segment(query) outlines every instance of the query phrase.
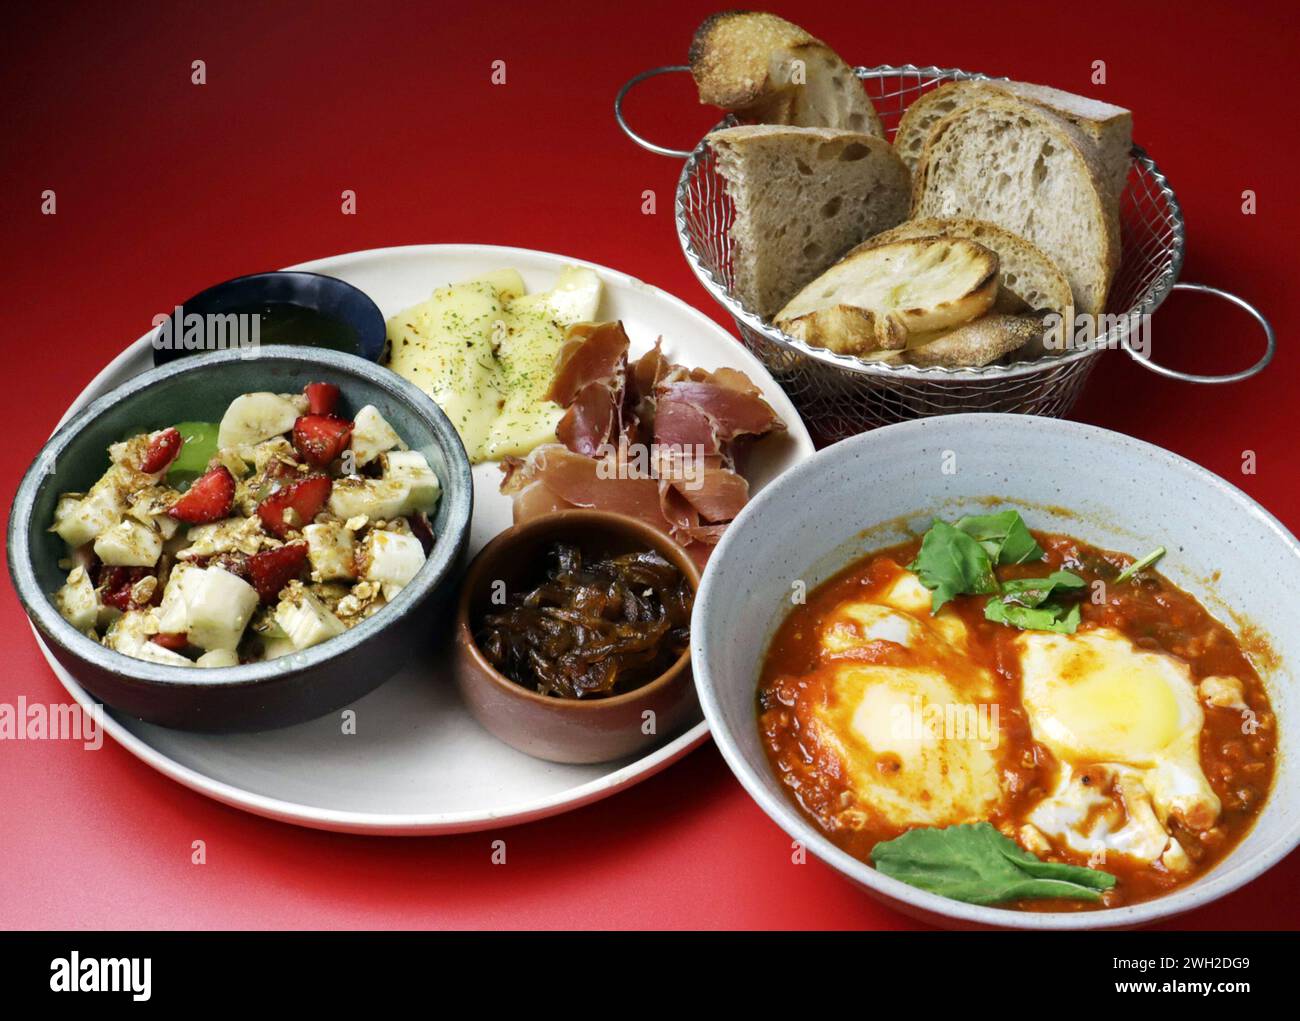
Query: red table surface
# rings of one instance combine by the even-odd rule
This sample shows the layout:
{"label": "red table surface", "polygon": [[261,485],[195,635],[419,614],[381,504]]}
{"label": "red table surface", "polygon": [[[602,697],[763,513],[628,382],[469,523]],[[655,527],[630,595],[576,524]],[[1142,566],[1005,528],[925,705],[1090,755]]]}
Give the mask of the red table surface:
{"label": "red table surface", "polygon": [[[10,16],[0,77],[5,129],[4,345],[10,408],[0,458],[5,500],[69,401],[157,314],[208,284],[236,275],[357,249],[427,242],[494,242],[560,252],[616,267],[681,296],[732,328],[684,263],[673,229],[672,200],[680,163],[638,150],[617,131],[610,104],[619,85],[637,70],[683,61],[692,30],[712,6],[667,0],[648,5],[276,4],[37,7]],[[919,925],[861,894],[820,863],[792,864],[789,839],[747,798],[710,744],[643,785],[572,814],[508,830],[442,838],[367,838],[310,831],[250,816],[186,790],[109,743],[93,754],[74,742],[0,742],[0,923],[8,927],[802,927],[900,929]],[[1221,286],[1254,300],[1276,324],[1282,350],[1264,376],[1230,387],[1194,387],[1149,375],[1118,352],[1103,357],[1074,416],[1160,444],[1231,480],[1297,530],[1300,512],[1291,415],[1295,400],[1295,132],[1286,77],[1297,50],[1291,4],[1002,3],[993,17],[979,4],[937,0],[921,5],[778,4],[855,63],[935,63],[1037,81],[1113,101],[1136,110],[1136,138],[1166,170],[1186,213],[1189,244],[1182,278]],[[1228,371],[1255,361],[1263,340],[1244,314],[1205,297],[1177,295],[1156,316],[1153,339],[1163,361],[1193,371]],[[1179,928],[1293,928],[1300,859],[1296,853],[1248,888],[1170,924]],[[68,700],[39,653],[11,587],[0,593],[0,702]],[[635,124],[665,143],[689,148],[714,120],[683,77],[654,80],[628,103]],[[357,216],[340,215],[342,190],[357,192]],[[507,865],[491,864],[491,841],[507,839]],[[191,865],[191,841],[206,841],[207,864]],[[40,214],[44,190],[57,192],[57,215]],[[190,83],[194,59],[206,61],[207,85]],[[1245,189],[1256,192],[1258,215],[1242,215]],[[1089,81],[1096,60],[1106,61],[1107,85]],[[496,60],[506,62],[506,85],[489,80]],[[641,212],[645,189],[656,193],[657,213]],[[1242,474],[1244,451],[1255,452],[1256,474]]]}

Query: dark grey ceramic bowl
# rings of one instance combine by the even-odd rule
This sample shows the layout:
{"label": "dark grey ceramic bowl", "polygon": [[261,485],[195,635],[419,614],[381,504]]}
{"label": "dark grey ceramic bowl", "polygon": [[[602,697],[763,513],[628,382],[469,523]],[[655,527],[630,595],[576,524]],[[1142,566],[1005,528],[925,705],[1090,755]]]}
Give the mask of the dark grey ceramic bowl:
{"label": "dark grey ceramic bowl", "polygon": [[[122,713],[166,726],[205,731],[252,731],[291,725],[341,709],[387,680],[417,648],[435,642],[439,628],[449,628],[448,603],[463,563],[472,509],[473,490],[469,463],[458,434],[437,405],[417,388],[391,372],[355,356],[313,348],[270,346],[247,352],[219,352],[186,358],[141,374],[82,409],[48,441],[21,482],[10,515],[7,548],[11,579],[29,616],[55,656],[95,698]],[[58,612],[51,597],[65,579],[56,562],[66,554],[61,538],[48,531],[59,494],[86,490],[108,466],[107,446],[123,437],[188,420],[219,420],[230,400],[249,391],[298,392],[311,381],[333,382],[342,389],[345,413],[373,403],[413,450],[424,453],[443,486],[433,523],[436,542],[422,569],[389,606],[344,634],[303,651],[265,662],[228,668],[186,668],[157,665],[112,651],[75,630]]]}

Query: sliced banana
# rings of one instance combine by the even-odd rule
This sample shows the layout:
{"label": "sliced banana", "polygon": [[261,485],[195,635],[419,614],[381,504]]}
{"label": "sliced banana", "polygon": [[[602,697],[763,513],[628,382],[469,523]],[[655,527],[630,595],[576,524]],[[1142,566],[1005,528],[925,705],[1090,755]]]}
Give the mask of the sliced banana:
{"label": "sliced banana", "polygon": [[238,396],[228,407],[219,425],[218,446],[223,449],[259,443],[291,430],[300,413],[296,404],[285,396],[267,392],[256,392]]}

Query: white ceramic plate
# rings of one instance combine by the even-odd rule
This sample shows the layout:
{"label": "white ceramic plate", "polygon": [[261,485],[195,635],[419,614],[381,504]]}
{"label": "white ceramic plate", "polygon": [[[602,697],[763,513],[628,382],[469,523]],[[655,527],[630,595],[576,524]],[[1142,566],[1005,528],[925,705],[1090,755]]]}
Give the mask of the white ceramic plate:
{"label": "white ceramic plate", "polygon": [[[175,731],[107,713],[104,729],[132,754],[180,783],[223,802],[268,817],[321,829],[388,834],[451,833],[498,827],[572,810],[646,778],[685,755],[708,736],[704,721],[640,758],[590,766],[559,765],[531,758],[495,740],[463,708],[444,664],[431,659],[415,663],[354,705],[357,733],[344,736],[338,715],[263,734],[213,735]],[[734,366],[749,375],[787,426],[787,434],[758,444],[747,470],[753,491],[814,452],[812,441],[788,398],[756,359],[722,328],[678,299],[622,273],[575,259],[516,248],[472,245],[430,245],[362,251],[289,267],[336,276],[368,292],[386,317],[427,298],[435,287],[507,266],[520,270],[530,290],[549,288],[564,265],[584,265],[598,272],[606,288],[600,316],[623,321],[637,356],[662,336],[667,357],[692,367]],[[491,463],[475,467],[475,509],[470,538],[471,554],[511,523],[511,501],[498,493],[499,468]],[[153,366],[147,334],[111,362],[73,403],[64,418],[127,379]],[[47,661],[74,700],[88,708],[92,699],[42,645]]]}

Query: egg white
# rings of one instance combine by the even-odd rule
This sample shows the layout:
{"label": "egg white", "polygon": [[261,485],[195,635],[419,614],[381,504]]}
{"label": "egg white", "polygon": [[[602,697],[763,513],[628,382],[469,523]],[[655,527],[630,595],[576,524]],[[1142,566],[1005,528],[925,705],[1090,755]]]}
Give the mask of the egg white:
{"label": "egg white", "polygon": [[1069,635],[1028,631],[1017,639],[1022,678],[1022,703],[1028,715],[1035,740],[1051,751],[1061,766],[1054,790],[1030,812],[1029,823],[1085,854],[1112,851],[1148,862],[1160,859],[1173,868],[1187,859],[1168,829],[1173,818],[1198,831],[1210,827],[1222,809],[1199,764],[1199,743],[1204,717],[1187,665],[1174,657],[1136,648],[1123,634],[1107,627]]}
{"label": "egg white", "polygon": [[[966,627],[951,610],[931,619],[929,594],[911,573],[904,573],[876,602],[861,600],[843,603],[825,618],[819,638],[827,676],[827,698],[812,708],[805,722],[805,739],[815,755],[844,780],[852,801],[839,816],[840,825],[857,826],[883,821],[895,826],[942,826],[985,819],[997,809],[1004,796],[999,780],[1000,744],[996,711],[989,712],[995,693],[992,676],[965,655]],[[870,660],[854,659],[854,652],[870,648]]]}

